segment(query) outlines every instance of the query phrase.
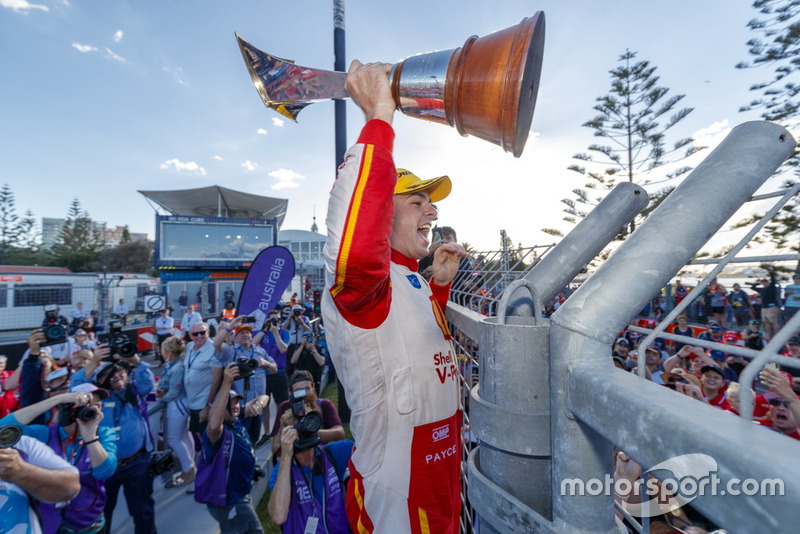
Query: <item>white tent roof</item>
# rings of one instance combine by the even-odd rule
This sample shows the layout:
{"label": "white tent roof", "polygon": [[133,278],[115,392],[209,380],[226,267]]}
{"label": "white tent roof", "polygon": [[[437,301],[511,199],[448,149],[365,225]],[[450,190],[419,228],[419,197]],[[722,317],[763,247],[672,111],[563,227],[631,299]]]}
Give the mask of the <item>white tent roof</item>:
{"label": "white tent roof", "polygon": [[237,191],[219,186],[211,186],[194,189],[159,191],[137,191],[172,215],[191,216],[212,216],[242,218],[253,218],[276,219],[278,229],[282,225],[288,206],[288,200],[263,196]]}

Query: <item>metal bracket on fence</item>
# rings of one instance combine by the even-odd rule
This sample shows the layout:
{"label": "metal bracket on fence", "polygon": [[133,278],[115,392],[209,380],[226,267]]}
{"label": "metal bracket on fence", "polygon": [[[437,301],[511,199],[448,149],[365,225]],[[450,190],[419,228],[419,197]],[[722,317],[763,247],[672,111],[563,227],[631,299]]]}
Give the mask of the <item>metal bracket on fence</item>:
{"label": "metal bracket on fence", "polygon": [[499,303],[497,312],[498,324],[502,325],[506,325],[506,314],[508,305],[511,298],[514,293],[518,288],[523,287],[527,288],[531,295],[534,306],[533,318],[535,327],[541,325],[541,315],[543,308],[541,300],[535,287],[531,281],[525,278],[516,280],[509,285],[503,293]]}
{"label": "metal bracket on fence", "polygon": [[537,532],[541,533],[556,532],[551,522],[488,478],[479,470],[479,452],[482,448],[478,447],[470,453],[467,461],[469,477],[468,495],[471,503],[482,519],[486,521],[499,532]]}
{"label": "metal bracket on fence", "polygon": [[476,436],[480,438],[481,442],[507,452],[528,456],[550,456],[551,452],[550,427],[550,412],[536,411],[531,412],[515,411],[486,401],[479,395],[479,386],[475,385],[471,391],[470,414],[471,427]]}

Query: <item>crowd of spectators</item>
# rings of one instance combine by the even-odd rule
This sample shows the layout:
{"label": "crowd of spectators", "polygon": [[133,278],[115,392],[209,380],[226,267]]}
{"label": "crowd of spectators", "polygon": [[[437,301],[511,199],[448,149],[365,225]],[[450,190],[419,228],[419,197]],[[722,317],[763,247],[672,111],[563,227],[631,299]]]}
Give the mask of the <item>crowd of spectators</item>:
{"label": "crowd of spectators", "polygon": [[[683,341],[657,339],[648,347],[641,346],[644,335],[627,328],[618,334],[610,350],[613,364],[624,371],[637,373],[641,354],[645,353],[646,379],[720,410],[720,418],[739,414],[740,375],[752,359],[728,352],[727,345],[759,350],[796,311],[781,303],[790,302],[793,286],[787,286],[786,300],[781,300],[776,277],[771,276],[752,285],[755,295],[749,295],[736,283],[729,294],[715,279],[701,296],[706,304],[703,323],[690,322],[686,314],[679,315],[675,324],[668,327],[666,332],[687,338]],[[746,385],[754,392],[753,421],[767,431],[774,431],[787,438],[800,440],[800,380],[800,370],[788,367],[781,371],[779,364],[770,364],[759,370],[755,383]],[[680,512],[660,518],[672,528],[682,528],[685,533],[712,530],[715,526],[690,506],[684,506]],[[624,453],[624,447],[615,452],[615,477],[637,481],[642,475],[642,468]],[[800,359],[800,336],[796,331],[780,352],[784,356]],[[664,300],[656,298],[651,303],[648,316],[638,318],[632,326],[654,328],[653,308]],[[635,503],[641,501],[641,495],[617,495],[619,502]],[[700,347],[693,339],[719,343],[716,347]],[[800,283],[800,275],[795,274],[793,279]]]}
{"label": "crowd of spectators", "polygon": [[[323,331],[317,324],[318,339],[309,326],[314,310],[298,302],[301,313],[282,318],[282,307],[271,312],[263,327],[256,332],[243,315],[220,322],[215,338],[205,320],[190,320],[184,338],[175,335],[168,309],[153,323],[158,347],[152,367],[137,349],[128,352],[121,344],[101,342],[81,305],[75,309],[73,321],[57,319],[67,337],[53,341],[39,328],[28,334],[28,347],[13,372],[5,369],[7,359],[0,356],[0,436],[21,434],[19,441],[0,448],[0,497],[7,497],[0,507],[0,530],[54,533],[79,532],[90,534],[109,531],[121,488],[137,534],[156,533],[154,483],[161,476],[167,489],[186,487],[220,525],[221,532],[262,532],[248,494],[260,474],[253,450],[274,438],[275,460],[281,460],[280,444],[293,442],[280,432],[281,417],[298,419],[288,398],[302,389],[308,412],[318,413],[322,424],[312,448],[327,452],[329,443],[345,469],[353,442],[342,441],[346,435],[333,403],[315,394],[329,361]],[[42,491],[28,483],[46,476],[59,484],[58,490]],[[286,458],[302,472],[306,454]],[[299,521],[303,511],[290,506],[292,520]],[[7,508],[24,495],[25,508]],[[298,474],[292,468],[290,482]]]}

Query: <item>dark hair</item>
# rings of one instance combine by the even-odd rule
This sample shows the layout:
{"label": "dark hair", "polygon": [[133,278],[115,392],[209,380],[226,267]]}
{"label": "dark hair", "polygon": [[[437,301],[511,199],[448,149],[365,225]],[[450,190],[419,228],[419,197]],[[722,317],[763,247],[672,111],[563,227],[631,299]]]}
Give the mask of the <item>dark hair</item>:
{"label": "dark hair", "polygon": [[304,381],[308,381],[314,383],[313,377],[309,371],[304,370],[300,369],[295,371],[291,376],[289,380],[289,388],[291,391],[291,386],[298,382]]}
{"label": "dark hair", "polygon": [[441,236],[448,235],[452,235],[457,241],[457,236],[456,231],[451,227],[447,226],[443,226],[439,228]]}

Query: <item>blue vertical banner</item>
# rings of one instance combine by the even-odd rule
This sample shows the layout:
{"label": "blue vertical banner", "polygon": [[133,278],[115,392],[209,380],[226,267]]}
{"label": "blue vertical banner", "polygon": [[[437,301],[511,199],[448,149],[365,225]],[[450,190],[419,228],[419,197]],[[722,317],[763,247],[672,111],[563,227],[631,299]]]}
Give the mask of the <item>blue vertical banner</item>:
{"label": "blue vertical banner", "polygon": [[294,259],[290,251],[284,247],[278,246],[273,246],[262,250],[254,260],[245,279],[240,295],[237,310],[237,314],[257,317],[254,330],[262,328],[268,312],[276,307],[284,291],[288,288],[295,273],[295,264]]}

